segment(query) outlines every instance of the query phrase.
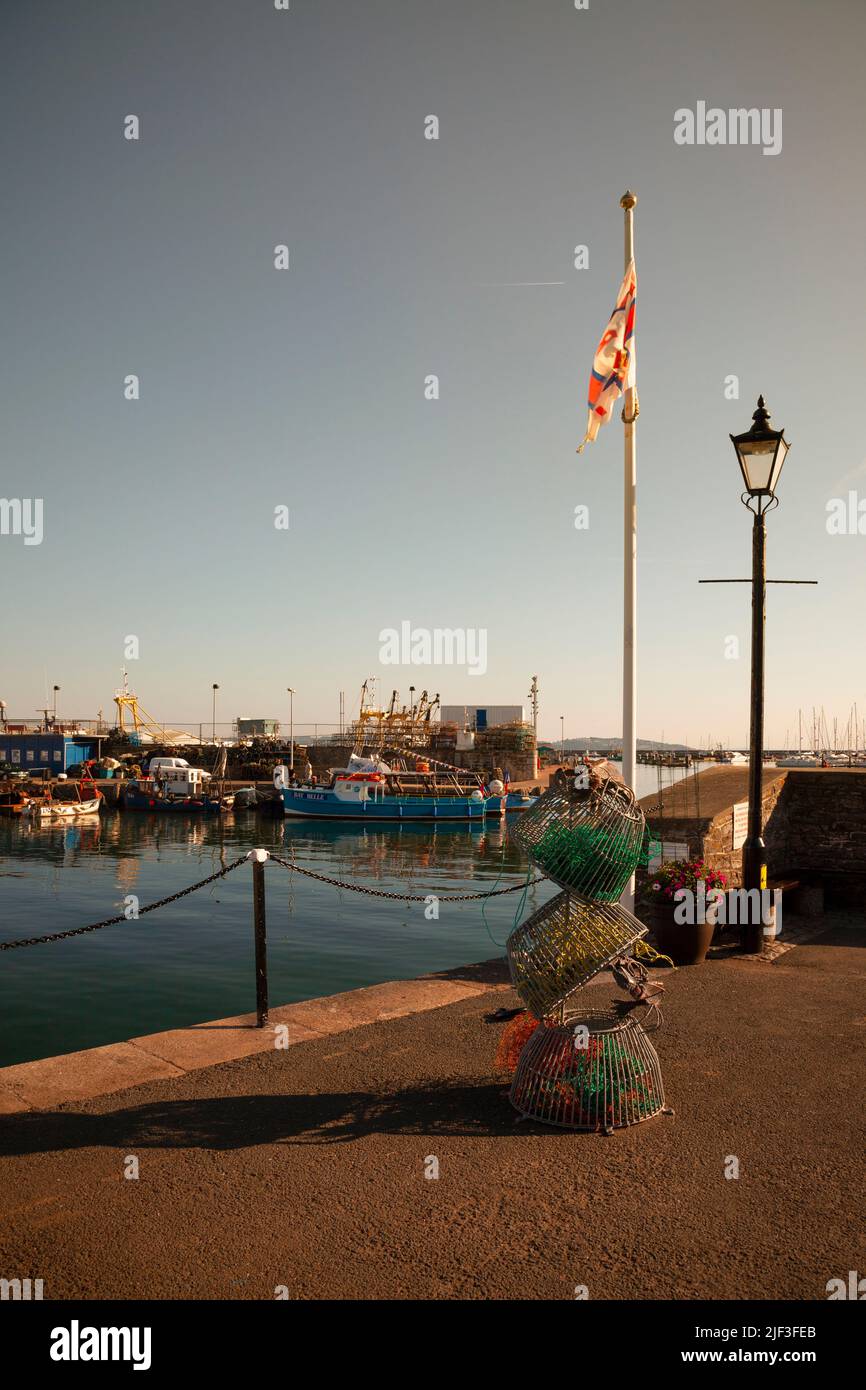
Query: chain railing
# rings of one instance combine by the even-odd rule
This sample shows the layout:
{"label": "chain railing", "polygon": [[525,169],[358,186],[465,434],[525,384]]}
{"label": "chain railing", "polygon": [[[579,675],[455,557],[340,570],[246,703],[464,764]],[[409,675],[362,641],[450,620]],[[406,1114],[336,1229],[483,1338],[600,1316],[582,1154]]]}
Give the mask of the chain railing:
{"label": "chain railing", "polygon": [[89,933],[105,927],[132,920],[182,898],[224,877],[247,861],[248,856],[243,855],[213,874],[179,891],[138,909],[134,918],[124,913],[85,926],[45,935],[0,942],[0,951],[7,950],[65,939]]}
{"label": "chain railing", "polygon": [[489,898],[510,893],[523,891],[528,887],[544,881],[544,875],[508,887],[465,894],[402,894],[351,883],[307,869],[292,861],[270,854],[271,860],[291,871],[344,890],[368,895],[376,898],[406,902],[427,902],[430,896],[435,896],[438,902],[465,902]]}
{"label": "chain railing", "polygon": [[181,899],[208,885],[222,879],[245,863],[251,862],[253,875],[253,919],[254,925],[257,1027],[265,1027],[268,1019],[268,979],[267,968],[264,865],[269,859],[287,870],[340,889],[391,901],[428,903],[433,896],[437,902],[465,902],[483,900],[525,890],[546,880],[545,874],[511,886],[464,894],[420,894],[396,893],[350,882],[317,872],[258,847],[223,866],[220,870],[189,886],[138,909],[133,916],[123,913],[84,926],[47,934],[0,942],[0,951],[63,940],[93,932],[109,926],[131,921]]}

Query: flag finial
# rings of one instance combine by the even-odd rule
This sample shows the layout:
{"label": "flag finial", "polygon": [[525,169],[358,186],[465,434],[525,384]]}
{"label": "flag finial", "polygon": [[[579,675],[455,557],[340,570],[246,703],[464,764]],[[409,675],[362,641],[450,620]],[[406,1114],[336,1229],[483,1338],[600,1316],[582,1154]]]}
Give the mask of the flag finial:
{"label": "flag finial", "polygon": [[620,206],[625,209],[633,209],[637,202],[637,195],[629,190],[627,190],[620,200]]}

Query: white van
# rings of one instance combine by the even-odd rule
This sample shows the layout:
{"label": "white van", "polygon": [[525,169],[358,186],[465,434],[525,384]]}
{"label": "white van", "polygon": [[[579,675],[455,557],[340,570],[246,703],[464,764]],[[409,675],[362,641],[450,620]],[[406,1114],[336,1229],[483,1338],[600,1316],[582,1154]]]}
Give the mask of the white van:
{"label": "white van", "polygon": [[156,775],[158,771],[171,768],[178,768],[185,769],[189,767],[188,761],[182,758],[172,757],[160,756],[151,758],[148,765],[148,772],[152,775]]}

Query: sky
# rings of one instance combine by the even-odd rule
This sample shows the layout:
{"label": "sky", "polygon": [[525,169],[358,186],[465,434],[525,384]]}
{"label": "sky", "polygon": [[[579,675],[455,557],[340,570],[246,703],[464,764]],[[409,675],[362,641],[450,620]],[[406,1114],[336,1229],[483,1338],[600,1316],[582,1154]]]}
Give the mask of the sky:
{"label": "sky", "polygon": [[[581,11],[568,0],[294,0],[282,11],[266,0],[4,2],[0,10],[2,498],[43,500],[42,543],[0,534],[0,694],[11,716],[31,716],[59,683],[62,716],[109,715],[123,665],[144,707],[163,722],[210,721],[213,682],[219,683],[217,720],[260,715],[287,720],[291,685],[296,726],[337,724],[341,689],[353,713],[362,681],[440,693],[443,703],[521,704],[538,674],[541,736],[620,733],[622,671],[622,434],[619,412],[581,456],[588,372],[623,273],[623,191],[637,192],[638,735],[642,738],[745,746],[749,736],[749,588],[699,585],[698,579],[749,575],[751,530],[729,434],[748,429],[759,391],[791,444],[767,533],[770,577],[818,579],[818,587],[770,588],[767,621],[766,745],[795,741],[798,717],[866,715],[866,654],[861,613],[866,533],[828,534],[828,504],[866,499],[866,446],[861,423],[866,9],[861,0],[593,0]],[[706,107],[782,110],[782,147],[675,143],[676,111]],[[382,664],[382,631],[402,625],[486,633],[486,668]],[[275,246],[289,247],[289,269],[275,268]],[[139,377],[139,399],[125,399],[128,376]]]}

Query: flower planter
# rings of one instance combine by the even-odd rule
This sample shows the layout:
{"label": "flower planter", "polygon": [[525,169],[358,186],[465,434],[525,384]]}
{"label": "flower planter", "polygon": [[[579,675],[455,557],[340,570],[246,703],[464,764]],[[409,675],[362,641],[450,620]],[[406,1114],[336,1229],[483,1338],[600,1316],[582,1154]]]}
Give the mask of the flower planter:
{"label": "flower planter", "polygon": [[719,911],[717,904],[706,904],[705,921],[694,923],[682,923],[675,920],[676,905],[671,903],[652,907],[648,920],[652,930],[656,949],[662,954],[670,956],[676,966],[690,966],[704,962],[715,932]]}

